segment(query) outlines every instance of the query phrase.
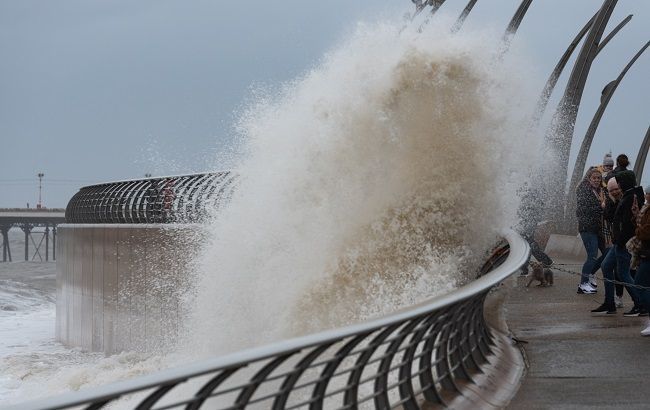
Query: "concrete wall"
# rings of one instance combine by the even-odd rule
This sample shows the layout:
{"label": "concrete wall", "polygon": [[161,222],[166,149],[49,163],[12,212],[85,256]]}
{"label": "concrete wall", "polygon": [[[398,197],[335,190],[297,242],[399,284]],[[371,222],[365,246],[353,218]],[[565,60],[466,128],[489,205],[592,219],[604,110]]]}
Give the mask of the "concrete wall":
{"label": "concrete wall", "polygon": [[192,268],[203,233],[199,225],[65,224],[58,227],[57,262],[56,326],[56,339],[69,346],[80,347],[85,350],[112,353],[123,351],[153,351],[166,348],[177,339],[180,325],[189,307],[183,301],[184,293],[190,289]]}

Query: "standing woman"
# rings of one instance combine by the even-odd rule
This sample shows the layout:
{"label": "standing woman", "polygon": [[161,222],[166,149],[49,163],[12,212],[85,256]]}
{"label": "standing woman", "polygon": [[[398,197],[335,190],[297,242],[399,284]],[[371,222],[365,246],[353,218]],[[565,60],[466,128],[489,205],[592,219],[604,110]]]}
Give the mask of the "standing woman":
{"label": "standing woman", "polygon": [[599,269],[601,260],[598,258],[599,242],[600,236],[602,229],[602,219],[603,211],[602,204],[604,200],[602,188],[602,176],[597,168],[591,166],[576,190],[577,203],[576,212],[579,233],[586,251],[587,257],[582,267],[581,278],[577,293],[582,294],[591,294],[596,293],[596,289],[589,283],[589,279],[590,275]]}

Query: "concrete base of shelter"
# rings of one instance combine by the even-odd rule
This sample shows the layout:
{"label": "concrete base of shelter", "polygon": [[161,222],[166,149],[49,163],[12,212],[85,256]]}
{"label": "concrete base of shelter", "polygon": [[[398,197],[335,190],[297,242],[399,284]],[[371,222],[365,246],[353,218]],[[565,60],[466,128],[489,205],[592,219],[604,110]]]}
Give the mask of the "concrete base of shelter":
{"label": "concrete base of shelter", "polygon": [[176,341],[187,310],[183,298],[192,283],[190,276],[198,247],[197,243],[203,234],[199,225],[157,225],[115,224],[79,225],[59,225],[59,246],[57,254],[56,303],[56,339],[66,345],[109,354],[125,351],[150,352],[164,350]]}

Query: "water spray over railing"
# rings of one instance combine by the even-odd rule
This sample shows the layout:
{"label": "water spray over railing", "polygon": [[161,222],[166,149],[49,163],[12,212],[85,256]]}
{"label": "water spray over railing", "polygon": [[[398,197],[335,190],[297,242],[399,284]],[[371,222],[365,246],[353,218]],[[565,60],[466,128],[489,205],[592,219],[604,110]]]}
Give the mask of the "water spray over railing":
{"label": "water spray over railing", "polygon": [[306,408],[313,409],[331,408],[350,409],[367,406],[383,409],[394,408],[417,409],[423,406],[456,406],[470,402],[482,408],[499,408],[505,406],[518,387],[516,382],[523,371],[522,358],[504,335],[491,329],[484,318],[484,303],[490,290],[518,271],[526,261],[529,247],[515,232],[507,232],[504,243],[497,247],[480,271],[478,279],[446,295],[427,301],[403,311],[363,323],[277,343],[103,387],[11,407],[10,410],[83,408],[98,409],[127,397],[128,407],[142,409],[200,408],[221,409],[240,409],[248,407],[282,409]]}
{"label": "water spray over railing", "polygon": [[105,183],[83,187],[70,201],[66,209],[66,223],[188,223],[203,222],[209,215],[209,210],[217,209],[220,203],[228,199],[235,185],[236,177],[229,171],[190,175],[161,177]]}
{"label": "water spray over railing", "polygon": [[[526,261],[528,246],[517,234],[507,233],[507,243],[496,250],[475,281],[447,295],[372,321],[286,341],[117,384],[16,407],[23,409],[41,408],[46,409],[75,407],[98,408],[132,395],[138,396],[139,408],[243,408],[249,406],[265,408],[356,408],[363,405],[379,408],[399,407],[413,409],[426,405],[456,406],[462,400],[493,408],[507,405],[507,395],[492,390],[496,397],[485,397],[491,393],[485,385],[507,388],[516,378],[503,378],[504,373],[518,371],[507,353],[512,347],[502,335],[489,329],[483,315],[484,303],[489,291],[518,270]],[[170,223],[201,222],[210,214],[206,211],[228,198],[235,184],[235,176],[228,172],[180,177],[168,177],[97,185],[84,188],[72,199],[66,216],[71,223]],[[589,29],[588,42],[596,40],[593,46],[584,46],[562,102],[576,111],[592,60],[627,19],[602,42],[598,42],[616,1],[606,0],[598,13],[590,21],[572,44],[573,49]],[[532,1],[523,0],[507,32],[513,34]],[[432,5],[431,16],[445,1],[412,1],[416,6],[414,17],[427,7]],[[460,24],[477,1],[470,1],[459,19]],[[564,132],[556,144],[566,141],[568,133]]]}

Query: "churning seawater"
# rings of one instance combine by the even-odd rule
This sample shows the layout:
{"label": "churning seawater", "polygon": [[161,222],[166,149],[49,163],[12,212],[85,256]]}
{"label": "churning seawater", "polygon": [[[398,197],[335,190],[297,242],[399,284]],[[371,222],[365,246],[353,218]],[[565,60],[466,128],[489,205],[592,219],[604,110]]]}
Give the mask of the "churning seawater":
{"label": "churning seawater", "polygon": [[[402,23],[360,24],[348,38],[325,55],[311,71],[273,91],[255,90],[250,105],[237,123],[243,155],[235,168],[239,183],[232,199],[214,215],[208,240],[192,282],[193,310],[176,352],[149,356],[126,353],[106,358],[59,347],[50,336],[16,362],[17,353],[0,359],[0,394],[13,401],[104,383],[210,356],[379,316],[450,290],[469,280],[503,228],[514,226],[518,200],[516,192],[541,154],[541,140],[527,130],[536,98],[526,77],[532,72],[516,49],[502,59],[498,34],[489,30],[451,34],[444,18],[437,25],[432,21],[421,34],[407,30],[398,35]],[[52,300],[46,303],[53,329]]]}

